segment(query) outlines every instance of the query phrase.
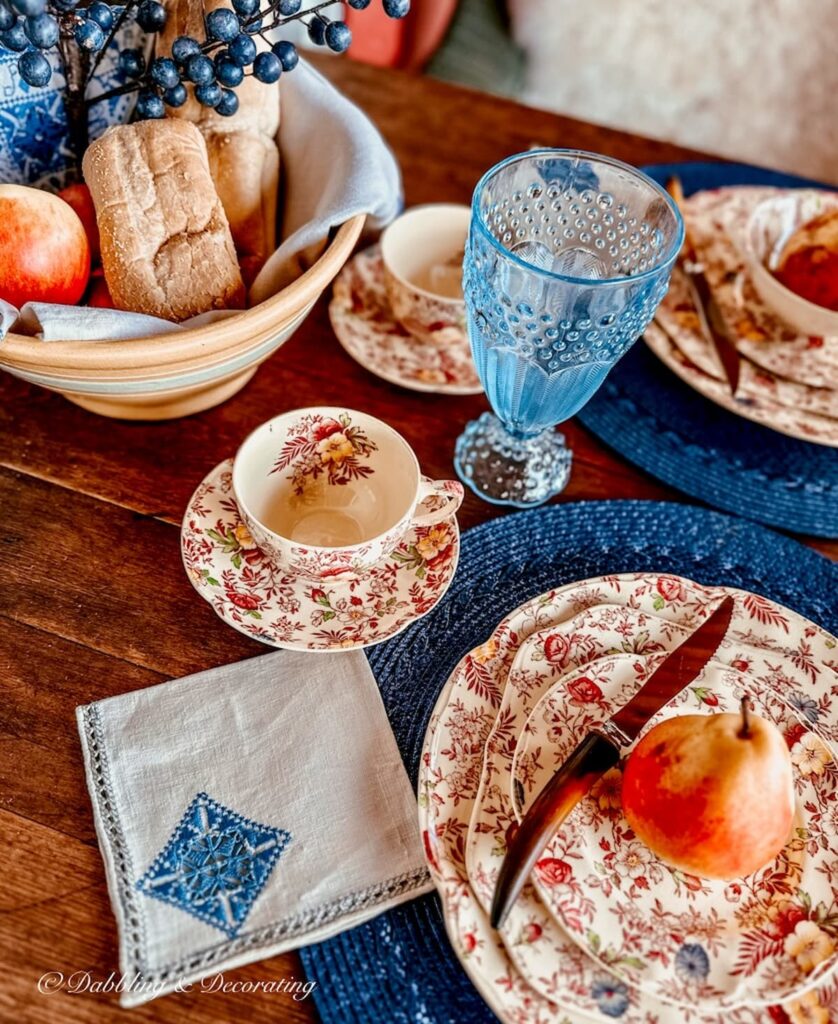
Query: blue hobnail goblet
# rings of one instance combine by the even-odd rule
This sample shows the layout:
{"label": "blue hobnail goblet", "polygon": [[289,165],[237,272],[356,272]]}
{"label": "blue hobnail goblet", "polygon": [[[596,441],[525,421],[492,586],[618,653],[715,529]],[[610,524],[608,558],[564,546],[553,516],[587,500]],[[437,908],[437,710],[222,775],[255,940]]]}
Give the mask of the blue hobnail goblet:
{"label": "blue hobnail goblet", "polygon": [[510,157],[486,173],[475,190],[464,264],[464,288],[471,347],[480,378],[493,411],[468,424],[456,443],[455,465],[460,478],[480,496],[494,503],[526,507],[540,504],[563,489],[570,475],[571,453],[555,426],[573,416],[593,396],[609,371],[646,328],[668,286],[671,269],[683,242],[684,227],[676,205],[662,188],[637,169],[611,158],[573,150],[538,150]]}

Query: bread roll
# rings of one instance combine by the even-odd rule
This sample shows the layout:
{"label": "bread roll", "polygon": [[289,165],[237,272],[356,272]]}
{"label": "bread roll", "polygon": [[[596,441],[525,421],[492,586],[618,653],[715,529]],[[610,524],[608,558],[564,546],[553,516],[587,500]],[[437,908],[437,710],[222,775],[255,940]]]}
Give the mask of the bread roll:
{"label": "bread roll", "polygon": [[111,128],[88,148],[83,160],[83,174],[94,202],[101,239],[102,263],[107,285],[116,307],[154,315],[178,322],[211,309],[244,308],[245,292],[228,223],[210,174],[205,141],[195,126],[183,121],[154,120]]}
{"label": "bread roll", "polygon": [[[167,108],[168,117],[194,122],[206,139],[211,173],[229,221],[245,283],[249,285],[276,247],[276,225],[280,162],[276,138],[280,122],[279,83],[265,84],[248,75],[235,90],[240,106],[232,117],[224,117],[211,108],[203,106],[194,98],[193,88],[188,86],[189,98],[181,108]],[[205,13],[230,4],[223,0],[167,0],[167,21],[157,40],[157,52],[169,56],[173,42],[180,35],[203,38]],[[256,36],[254,40],[260,49],[267,49],[267,45]]]}
{"label": "bread roll", "polygon": [[263,135],[246,130],[236,131],[208,131],[205,135],[211,173],[229,221],[244,282],[249,286],[276,247],[276,226],[279,171],[279,153],[275,144]]}

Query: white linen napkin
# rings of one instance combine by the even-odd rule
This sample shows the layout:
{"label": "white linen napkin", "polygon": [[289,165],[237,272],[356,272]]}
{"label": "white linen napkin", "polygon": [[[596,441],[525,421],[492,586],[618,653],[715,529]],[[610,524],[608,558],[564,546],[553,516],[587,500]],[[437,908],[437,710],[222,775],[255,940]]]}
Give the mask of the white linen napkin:
{"label": "white linen napkin", "polygon": [[9,317],[8,330],[14,323],[16,332],[38,338],[46,342],[57,341],[111,341],[171,333],[238,315],[237,310],[218,310],[202,313],[179,324],[149,315],[98,307],[71,306],[37,302],[26,303],[19,312],[9,304],[0,299],[0,332],[4,322],[4,314]]}
{"label": "white linen napkin", "polygon": [[314,261],[325,246],[329,231],[362,212],[368,215],[367,228],[378,231],[395,218],[403,205],[401,174],[397,161],[365,114],[348,100],[311,66],[302,60],[294,70],[281,78],[282,113],[279,140],[285,197],[282,221],[283,241],[252,283],[249,299],[253,305],[274,294]]}
{"label": "white linen napkin", "polygon": [[77,708],[87,779],[112,905],[118,922],[123,1006],[133,1006],[207,976],[330,937],[432,888],[419,837],[415,799],[368,662],[361,651],[336,654],[274,653]]}
{"label": "white linen napkin", "polygon": [[[322,252],[333,229],[358,214],[368,215],[367,227],[378,231],[396,217],[402,205],[402,182],[397,161],[370,119],[303,59],[295,69],[281,78],[282,114],[279,135],[284,206],[280,227],[283,240],[250,287],[249,306],[266,300],[302,273]],[[178,325],[162,319],[124,311],[43,303],[27,303],[20,312],[0,299],[0,341],[10,329],[48,341],[125,339],[180,330],[232,314],[228,311],[206,313]]]}

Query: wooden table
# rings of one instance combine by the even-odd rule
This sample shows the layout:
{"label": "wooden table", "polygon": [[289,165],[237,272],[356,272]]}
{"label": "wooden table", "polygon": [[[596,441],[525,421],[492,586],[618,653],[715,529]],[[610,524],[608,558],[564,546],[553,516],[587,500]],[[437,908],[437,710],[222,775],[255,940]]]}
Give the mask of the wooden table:
{"label": "wooden table", "polygon": [[[73,709],[80,704],[258,654],[266,648],[226,627],[193,591],[181,567],[178,527],[186,501],[203,474],[232,452],[253,427],[289,407],[347,402],[389,421],[413,443],[427,472],[436,478],[451,474],[454,442],[464,423],[486,407],[483,397],[447,399],[399,390],[371,376],[345,355],[330,330],[325,303],[321,301],[291,342],[266,364],[242,393],[221,407],[190,419],[151,425],[102,420],[55,396],[0,373],[0,676],[4,692],[0,713],[0,832],[4,859],[0,879],[0,1018],[30,1021],[224,1021],[265,1017],[290,1024],[317,1019],[313,1004],[278,995],[190,994],[167,996],[127,1015],[112,994],[39,994],[38,978],[47,971],[88,972],[101,981],[117,968],[117,940],[84,779]],[[637,164],[695,157],[684,149],[530,110],[509,102],[427,80],[322,59],[324,71],[374,118],[395,150],[403,168],[408,204],[445,200],[467,202],[480,174],[502,157],[536,143],[598,150]],[[561,500],[608,498],[674,498],[676,493],[616,458],[574,422],[566,427],[575,458],[572,479]],[[297,955],[285,955],[228,974],[227,981],[303,978]],[[461,512],[463,528],[503,513],[469,495]],[[838,544],[818,542],[818,549],[838,558]]]}

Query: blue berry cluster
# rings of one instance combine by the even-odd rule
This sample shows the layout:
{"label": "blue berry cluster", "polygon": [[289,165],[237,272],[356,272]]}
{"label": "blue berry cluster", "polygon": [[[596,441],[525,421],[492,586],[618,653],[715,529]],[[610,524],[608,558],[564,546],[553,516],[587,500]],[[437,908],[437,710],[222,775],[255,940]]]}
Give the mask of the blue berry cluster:
{"label": "blue berry cluster", "polygon": [[[126,48],[119,53],[118,66],[124,83],[119,92],[138,90],[136,116],[140,119],[162,118],[166,107],[181,107],[188,98],[187,86],[192,86],[196,100],[226,117],[235,113],[239,103],[235,90],[248,75],[263,83],[273,83],[299,63],[296,47],[285,39],[260,52],[253,38],[305,17],[310,41],[341,54],[349,48],[352,36],[348,25],[340,20],[331,20],[322,12],[338,0],[309,0],[309,6],[303,10],[303,0],[264,0],[230,0],[230,5],[207,13],[203,40],[180,35],[173,44],[171,57],[159,56],[147,61],[141,48]],[[86,57],[87,68],[92,70],[119,26],[131,16],[148,35],[158,32],[166,25],[166,11],[160,0],[126,0],[123,6],[100,0],[81,6],[79,0],[0,0],[0,46],[20,54],[17,64],[22,81],[33,87],[45,87],[52,77],[52,65],[44,54],[70,39]],[[380,0],[388,17],[403,18],[410,10],[410,0]],[[351,8],[362,11],[371,5],[372,0],[346,0]]]}
{"label": "blue berry cluster", "polygon": [[53,13],[48,13],[46,0],[0,0],[0,45],[11,51],[19,53],[18,67],[22,80],[31,86],[45,86],[52,76],[52,68],[44,53],[57,45],[60,33],[58,21]]}

